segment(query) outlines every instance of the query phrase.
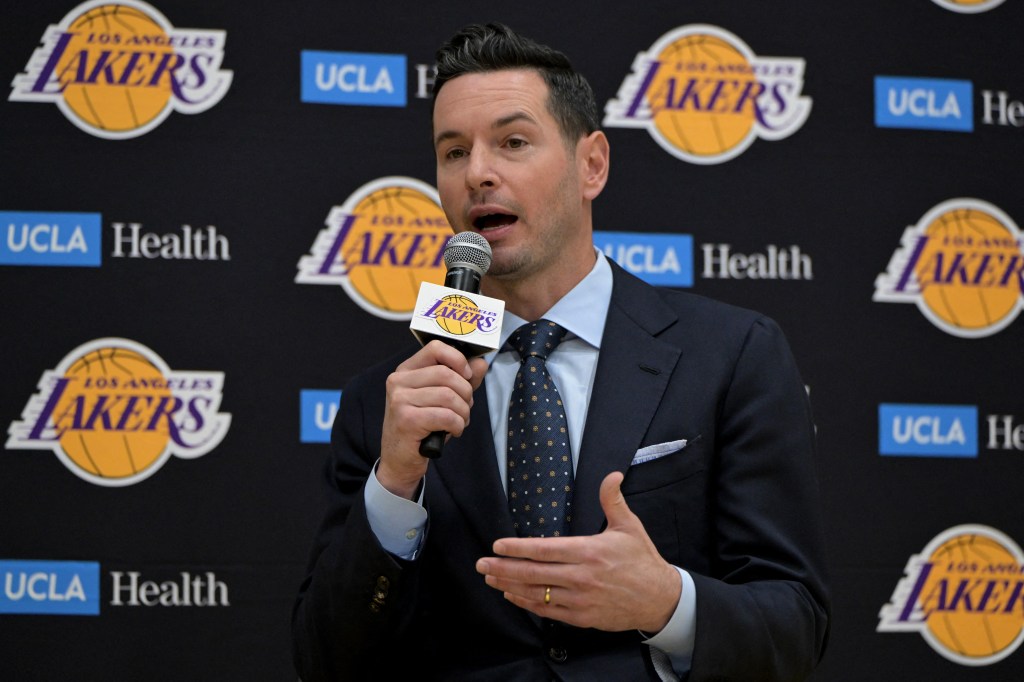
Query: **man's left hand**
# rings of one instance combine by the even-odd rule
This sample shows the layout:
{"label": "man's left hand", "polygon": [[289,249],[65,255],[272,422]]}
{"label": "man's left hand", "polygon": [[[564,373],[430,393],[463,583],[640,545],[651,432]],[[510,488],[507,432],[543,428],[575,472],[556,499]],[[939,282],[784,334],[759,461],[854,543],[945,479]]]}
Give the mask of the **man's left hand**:
{"label": "man's left hand", "polygon": [[639,519],[628,507],[620,489],[624,474],[614,471],[603,480],[600,491],[600,502],[607,519],[607,528],[598,535],[543,538],[501,538],[494,543],[493,550],[497,556],[481,558],[476,566],[488,585],[503,592],[509,601],[540,616],[579,626],[611,631],[635,629],[657,634],[667,624],[679,601],[682,585],[679,572],[661,557]]}

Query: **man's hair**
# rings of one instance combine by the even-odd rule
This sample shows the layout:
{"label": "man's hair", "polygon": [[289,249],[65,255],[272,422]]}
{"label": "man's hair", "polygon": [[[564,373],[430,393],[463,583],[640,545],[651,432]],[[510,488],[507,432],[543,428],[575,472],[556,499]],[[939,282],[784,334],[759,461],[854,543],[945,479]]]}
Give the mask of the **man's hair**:
{"label": "man's hair", "polygon": [[512,69],[536,70],[548,86],[549,92],[547,107],[559,126],[562,136],[570,147],[600,127],[594,93],[585,78],[574,70],[568,58],[562,53],[516,33],[503,24],[491,23],[485,25],[475,24],[464,27],[439,49],[436,55],[437,73],[433,87],[434,102],[444,84],[460,75]]}

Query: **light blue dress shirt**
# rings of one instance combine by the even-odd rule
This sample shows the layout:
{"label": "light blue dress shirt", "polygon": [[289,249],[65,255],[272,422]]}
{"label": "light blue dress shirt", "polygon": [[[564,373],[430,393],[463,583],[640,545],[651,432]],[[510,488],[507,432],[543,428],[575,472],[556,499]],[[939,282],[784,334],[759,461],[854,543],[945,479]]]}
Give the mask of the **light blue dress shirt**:
{"label": "light blue dress shirt", "polygon": [[[612,272],[603,254],[597,249],[596,264],[589,274],[541,317],[565,327],[569,333],[548,358],[546,366],[564,398],[574,469],[577,465],[582,435],[594,382],[600,346],[612,290]],[[369,525],[386,550],[405,559],[415,559],[428,515],[421,500],[412,501],[393,495],[380,485],[374,472],[369,478],[364,493]],[[508,398],[521,361],[513,351],[496,352],[484,356],[490,365],[485,382],[498,470],[507,494],[506,465],[506,442]],[[668,655],[675,673],[681,674],[689,669],[695,637],[695,585],[687,571],[677,567],[682,580],[682,594],[674,614],[665,628],[644,642]],[[499,349],[518,327],[528,322],[507,311],[503,317]]]}

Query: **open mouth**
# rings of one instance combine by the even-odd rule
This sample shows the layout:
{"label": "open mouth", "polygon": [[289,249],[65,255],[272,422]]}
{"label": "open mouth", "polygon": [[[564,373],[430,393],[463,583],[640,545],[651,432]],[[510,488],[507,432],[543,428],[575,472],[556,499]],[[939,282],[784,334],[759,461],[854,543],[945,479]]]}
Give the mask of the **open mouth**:
{"label": "open mouth", "polygon": [[517,216],[511,214],[499,213],[491,213],[479,217],[474,220],[472,224],[476,229],[483,230],[491,229],[504,226],[509,225],[517,221]]}

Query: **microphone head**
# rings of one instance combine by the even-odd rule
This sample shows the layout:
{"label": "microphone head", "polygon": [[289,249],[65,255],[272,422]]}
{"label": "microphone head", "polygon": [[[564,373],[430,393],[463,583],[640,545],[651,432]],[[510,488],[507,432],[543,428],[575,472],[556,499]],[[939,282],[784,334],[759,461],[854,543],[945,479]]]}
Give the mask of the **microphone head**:
{"label": "microphone head", "polygon": [[462,232],[451,237],[445,246],[443,254],[446,267],[449,271],[455,267],[466,267],[478,272],[481,276],[485,274],[491,265],[492,255],[491,247],[485,238],[475,232]]}

